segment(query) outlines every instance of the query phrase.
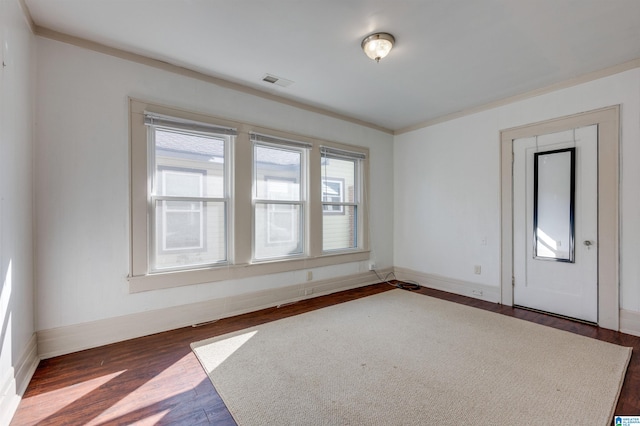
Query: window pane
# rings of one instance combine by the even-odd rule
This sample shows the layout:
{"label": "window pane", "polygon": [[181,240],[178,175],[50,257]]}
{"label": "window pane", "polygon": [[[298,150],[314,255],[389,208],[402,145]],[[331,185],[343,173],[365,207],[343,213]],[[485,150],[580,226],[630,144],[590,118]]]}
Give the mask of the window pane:
{"label": "window pane", "polygon": [[[344,209],[344,214],[336,214],[332,211],[325,208],[323,212],[323,251],[346,249],[352,249],[357,247],[357,206],[339,206]],[[324,206],[328,208],[333,206]]]}
{"label": "window pane", "polygon": [[225,202],[175,201],[156,201],[154,239],[155,252],[152,261],[152,269],[154,270],[215,264],[226,260],[225,230],[226,226]]}
{"label": "window pane", "polygon": [[164,236],[162,240],[163,246],[163,250],[190,249],[201,249],[203,246],[203,237],[202,232],[203,228],[201,212],[177,211],[171,212],[167,211],[164,217],[164,228],[163,232]]}
{"label": "window pane", "polygon": [[159,195],[186,196],[200,196],[214,198],[223,198],[225,194],[224,174],[225,152],[225,138],[185,133],[177,131],[155,128],[155,165],[156,169],[155,186],[155,193]]}
{"label": "window pane", "polygon": [[163,169],[160,170],[162,178],[160,183],[161,193],[162,195],[179,196],[191,196],[198,197],[202,196],[203,190],[202,186],[204,174],[198,171],[182,170],[171,170]]}
{"label": "window pane", "polygon": [[257,203],[255,214],[255,259],[261,259],[301,254],[303,251],[301,235],[301,221],[302,210],[299,204],[279,204]]}
{"label": "window pane", "polygon": [[[329,156],[323,156],[321,167],[322,198],[323,204],[323,251],[341,250],[358,248],[358,240],[357,205],[359,202],[359,177],[358,172],[359,160],[353,159],[334,158]],[[355,203],[356,205],[345,205],[348,203]]]}
{"label": "window pane", "polygon": [[340,202],[356,202],[355,198],[356,168],[357,160],[330,158],[324,157],[321,168],[322,178],[322,192],[323,201],[327,201],[336,202],[336,198],[340,198]]}
{"label": "window pane", "polygon": [[300,190],[301,174],[301,165],[302,155],[300,151],[289,150],[285,149],[256,145],[255,148],[255,160],[256,198],[264,200],[295,201],[299,201],[301,196]]}

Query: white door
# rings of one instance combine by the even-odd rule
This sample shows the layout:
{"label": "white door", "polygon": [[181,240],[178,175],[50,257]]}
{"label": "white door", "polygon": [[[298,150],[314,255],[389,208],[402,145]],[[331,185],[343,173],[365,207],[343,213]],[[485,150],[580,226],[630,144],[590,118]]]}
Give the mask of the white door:
{"label": "white door", "polygon": [[514,140],[513,196],[514,206],[513,218],[514,270],[514,304],[596,323],[598,319],[597,224],[597,178],[598,174],[597,147],[597,124],[556,133]]}

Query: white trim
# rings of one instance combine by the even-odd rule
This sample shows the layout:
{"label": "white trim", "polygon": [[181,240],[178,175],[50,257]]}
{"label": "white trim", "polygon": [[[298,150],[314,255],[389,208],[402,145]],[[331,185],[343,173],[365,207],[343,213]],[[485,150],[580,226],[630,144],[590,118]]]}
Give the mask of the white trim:
{"label": "white trim", "polygon": [[[351,275],[316,281],[311,281],[285,287],[260,291],[224,298],[144,312],[79,324],[40,331],[37,333],[39,355],[43,359],[156,333],[242,314],[318,296],[378,283],[380,281],[373,272],[366,272]],[[392,270],[378,271],[384,275]]]}
{"label": "white trim", "polygon": [[[278,260],[271,261],[267,260],[252,264],[246,263],[242,264],[238,263],[214,268],[197,269],[186,271],[171,271],[164,273],[157,273],[146,275],[128,277],[129,285],[129,292],[133,293],[170,288],[187,285],[207,283],[258,276],[276,273],[290,272],[298,270],[314,268],[368,260],[370,256],[370,250],[362,250],[349,253],[342,252],[334,254],[328,253],[321,256],[295,259],[290,259],[285,262]],[[178,280],[176,274],[180,274]]]}
{"label": "white trim", "polygon": [[407,268],[395,267],[394,272],[397,279],[401,281],[414,282],[425,287],[465,296],[500,304],[500,288],[497,286],[491,286],[483,284],[469,282],[427,273],[412,270]]}
{"label": "white trim", "polygon": [[532,98],[593,81],[640,67],[640,58],[632,60],[596,71],[575,77],[544,87],[516,95],[504,98],[478,106],[461,110],[456,112],[438,117],[410,126],[393,131],[394,136],[410,132],[481,112],[493,109],[520,101]]}
{"label": "white trim", "polygon": [[23,353],[18,359],[15,376],[16,380],[18,394],[22,395],[25,391],[40,361],[40,359],[37,354],[37,337],[36,333],[33,333]]}
{"label": "white trim", "polygon": [[[297,108],[358,125],[396,136],[459,118],[556,91],[624,72],[636,68],[640,68],[640,58],[635,59],[596,71],[575,77],[544,87],[501,99],[481,105],[444,115],[399,129],[393,130],[379,125],[325,109],[282,97],[275,94],[229,81],[193,70],[169,63],[67,34],[42,26],[34,25],[29,12],[28,18],[32,31],[36,35],[133,62],[204,81],[220,86]],[[25,9],[24,0],[19,0]]]}
{"label": "white trim", "polygon": [[276,102],[296,108],[362,126],[388,134],[393,135],[393,130],[384,127],[379,125],[355,118],[327,109],[310,105],[305,103],[290,99],[262,90],[247,86],[167,62],[158,60],[145,56],[78,37],[53,30],[36,24],[33,30],[35,35],[75,46],[147,66],[206,82],[225,88]]}
{"label": "white trim", "polygon": [[503,130],[500,135],[501,143],[501,285],[502,292],[501,303],[509,306],[513,304],[513,147],[513,140],[521,138],[557,132],[593,124],[598,124],[598,255],[598,325],[603,328],[619,331],[619,267],[620,263],[619,250],[619,194],[620,164],[619,155],[620,105],[616,105],[595,110]]}
{"label": "white trim", "polygon": [[622,309],[620,309],[620,332],[629,334],[640,337],[640,312],[633,311]]}
{"label": "white trim", "polygon": [[35,35],[36,33],[36,27],[33,20],[30,10],[25,1],[26,0],[18,0],[19,5],[22,11],[25,21],[29,28],[31,33]]}
{"label": "white trim", "polygon": [[37,367],[40,360],[37,354],[37,340],[35,332],[26,346],[24,351],[17,361],[16,365],[8,370],[0,383],[0,425],[9,424],[16,411],[24,393]]}

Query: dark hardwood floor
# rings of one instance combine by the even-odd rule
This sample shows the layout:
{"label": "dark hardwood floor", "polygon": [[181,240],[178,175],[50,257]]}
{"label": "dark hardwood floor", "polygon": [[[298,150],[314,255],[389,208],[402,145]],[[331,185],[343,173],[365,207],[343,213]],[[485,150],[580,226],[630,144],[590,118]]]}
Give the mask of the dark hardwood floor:
{"label": "dark hardwood floor", "polygon": [[[192,342],[392,289],[387,283],[374,285],[320,297],[277,308],[273,308],[217,321],[203,326],[183,328],[41,361],[15,415],[11,425],[114,425],[147,424],[198,425],[204,424],[231,425],[235,423],[190,348]],[[568,320],[430,289],[421,288],[415,292],[522,319],[620,345],[633,347],[633,353],[615,413],[617,415],[640,415],[640,338]]]}

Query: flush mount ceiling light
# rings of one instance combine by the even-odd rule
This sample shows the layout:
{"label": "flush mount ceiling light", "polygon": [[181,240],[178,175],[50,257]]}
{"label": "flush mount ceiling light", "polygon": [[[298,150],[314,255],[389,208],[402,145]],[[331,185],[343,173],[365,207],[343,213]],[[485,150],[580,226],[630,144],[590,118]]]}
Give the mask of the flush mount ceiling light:
{"label": "flush mount ceiling light", "polygon": [[375,33],[368,36],[362,41],[361,46],[366,55],[377,62],[388,54],[392,48],[395,42],[395,38],[389,33]]}

